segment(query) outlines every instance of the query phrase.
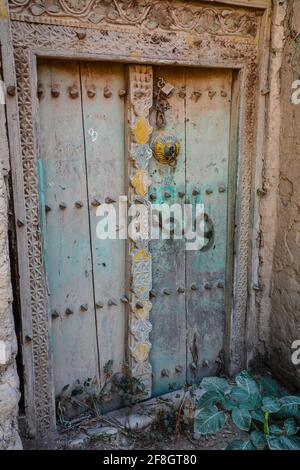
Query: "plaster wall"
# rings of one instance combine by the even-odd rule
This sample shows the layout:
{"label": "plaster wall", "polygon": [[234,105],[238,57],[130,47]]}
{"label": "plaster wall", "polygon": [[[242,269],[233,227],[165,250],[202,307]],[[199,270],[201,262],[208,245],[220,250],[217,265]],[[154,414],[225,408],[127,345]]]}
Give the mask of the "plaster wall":
{"label": "plaster wall", "polygon": [[[276,208],[277,214],[275,235],[274,256],[272,265],[270,298],[269,345],[270,363],[275,374],[291,384],[300,387],[300,365],[292,363],[292,344],[300,338],[300,180],[300,104],[293,103],[291,98],[294,91],[291,86],[295,80],[299,80],[300,74],[300,0],[288,1],[288,11],[284,23],[284,44],[282,65],[277,77],[280,87],[280,107],[278,111],[281,116],[278,169],[278,183],[276,187]],[[300,98],[300,92],[296,95]],[[274,119],[278,118],[275,114]]]}
{"label": "plaster wall", "polygon": [[16,369],[15,358],[17,351],[17,347],[12,310],[12,295],[10,273],[10,263],[8,249],[8,221],[7,198],[8,194],[7,189],[7,176],[9,171],[8,162],[8,148],[6,131],[5,112],[5,106],[3,102],[4,89],[3,82],[1,82],[0,100],[0,154],[1,158],[0,167],[0,449],[19,449],[22,447],[18,432],[17,418],[18,412],[19,390],[19,381]]}

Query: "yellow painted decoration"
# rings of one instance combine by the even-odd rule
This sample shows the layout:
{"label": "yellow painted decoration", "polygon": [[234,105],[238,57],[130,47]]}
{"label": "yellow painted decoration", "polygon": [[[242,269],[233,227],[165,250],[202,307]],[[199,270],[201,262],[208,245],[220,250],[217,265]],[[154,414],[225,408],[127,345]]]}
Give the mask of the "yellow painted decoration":
{"label": "yellow painted decoration", "polygon": [[189,48],[195,47],[194,46],[194,40],[192,34],[188,34],[187,41]]}
{"label": "yellow painted decoration", "polygon": [[137,251],[137,252],[134,256],[134,261],[138,262],[143,261],[149,261],[150,257],[149,254],[145,248],[141,248],[141,249]]}
{"label": "yellow painted decoration", "polygon": [[143,362],[147,360],[149,355],[150,348],[149,344],[145,343],[139,343],[136,348],[135,353],[136,356],[139,361]]}
{"label": "yellow painted decoration", "polygon": [[136,193],[141,197],[145,197],[148,191],[148,187],[149,187],[152,181],[148,174],[145,170],[138,170],[135,174],[131,181]]}
{"label": "yellow painted decoration", "polygon": [[[140,302],[143,304],[143,308],[137,308],[134,304],[133,311],[133,312],[137,320],[149,320],[150,313],[152,306],[151,302],[147,300],[143,301]],[[133,300],[133,304],[135,301],[135,297]]]}
{"label": "yellow painted decoration", "polygon": [[135,137],[135,139],[138,144],[145,144],[148,142],[150,135],[152,132],[152,128],[145,117],[141,117],[139,118],[138,118],[133,128],[133,132]]}
{"label": "yellow painted decoration", "polygon": [[8,11],[5,5],[3,0],[0,0],[0,19],[4,19],[8,18]]}

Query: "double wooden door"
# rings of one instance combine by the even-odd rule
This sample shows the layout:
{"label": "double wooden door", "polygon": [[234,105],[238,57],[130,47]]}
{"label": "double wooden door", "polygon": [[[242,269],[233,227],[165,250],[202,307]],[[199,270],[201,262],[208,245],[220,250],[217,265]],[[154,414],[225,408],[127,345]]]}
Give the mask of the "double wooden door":
{"label": "double wooden door", "polygon": [[[109,63],[60,61],[40,61],[38,68],[39,122],[40,130],[39,169],[40,195],[46,272],[51,316],[55,387],[57,394],[66,385],[94,376],[100,384],[103,379],[103,368],[108,361],[113,361],[113,369],[118,372],[126,359],[127,339],[127,317],[124,299],[129,283],[126,277],[126,240],[99,240],[96,235],[97,209],[101,203],[116,204],[122,195],[126,195],[127,179],[125,159],[126,99],[126,65]],[[154,133],[173,135],[181,143],[176,165],[162,164],[153,157],[150,162],[151,185],[149,189],[150,200],[157,203],[204,204],[207,230],[206,245],[200,250],[186,251],[185,240],[154,240],[150,242],[153,284],[151,294],[152,309],[149,316],[152,324],[150,361],[153,369],[152,394],[156,395],[217,372],[221,362],[224,339],[227,250],[231,242],[227,236],[227,221],[228,205],[234,204],[228,197],[229,152],[232,74],[230,70],[220,70],[189,68],[153,67],[155,93],[162,82],[171,85],[172,91],[165,99],[164,116],[165,122],[162,128],[155,100],[150,118]]]}

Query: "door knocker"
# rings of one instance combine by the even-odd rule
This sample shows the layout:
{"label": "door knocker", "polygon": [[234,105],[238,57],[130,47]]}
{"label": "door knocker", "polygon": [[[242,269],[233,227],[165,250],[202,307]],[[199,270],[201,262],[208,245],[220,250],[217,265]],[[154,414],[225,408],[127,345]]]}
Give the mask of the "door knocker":
{"label": "door knocker", "polygon": [[176,164],[180,149],[180,144],[178,139],[173,135],[157,135],[152,141],[152,148],[155,158],[158,162],[163,164],[167,164],[171,166],[175,166]]}

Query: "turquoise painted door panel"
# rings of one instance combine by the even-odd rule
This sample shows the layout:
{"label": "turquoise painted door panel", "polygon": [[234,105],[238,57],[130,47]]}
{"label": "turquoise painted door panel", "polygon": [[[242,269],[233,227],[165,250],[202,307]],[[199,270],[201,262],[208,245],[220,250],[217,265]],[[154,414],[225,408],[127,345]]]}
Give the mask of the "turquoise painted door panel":
{"label": "turquoise painted door panel", "polygon": [[125,67],[121,64],[86,63],[80,64],[81,70],[83,113],[88,181],[89,214],[90,218],[92,256],[94,279],[94,292],[96,308],[96,321],[100,358],[100,376],[104,380],[103,368],[108,361],[113,360],[113,370],[119,373],[125,360],[126,328],[126,319],[125,304],[120,300],[125,294],[125,266],[126,240],[101,240],[96,237],[96,226],[100,219],[96,216],[97,206],[95,200],[103,205],[106,201],[118,211],[119,196],[125,195],[125,165],[124,128],[125,98],[124,94],[125,86]]}
{"label": "turquoise painted door panel", "polygon": [[[152,345],[150,355],[153,371],[153,395],[169,392],[170,387],[178,388],[186,382],[186,332],[185,293],[180,291],[185,288],[185,240],[171,240],[151,240],[150,247],[152,258],[152,280],[155,297],[151,298],[152,306],[150,318],[153,327],[150,337]],[[181,194],[185,192],[185,100],[176,93],[169,98],[170,110],[166,112],[166,125],[163,130],[159,130],[156,125],[157,114],[154,108],[151,114],[151,125],[155,131],[153,138],[160,134],[175,134],[179,140],[181,148],[178,163],[176,167],[160,164],[152,157],[150,164],[150,174],[152,178],[152,184],[149,192],[152,203],[171,205],[175,203],[182,205],[184,201]],[[180,68],[159,67],[154,69],[154,85],[158,83],[160,77],[174,86],[179,91],[185,84],[185,70]]]}
{"label": "turquoise painted door panel", "polygon": [[87,202],[87,193],[85,155],[81,102],[79,63],[62,61],[40,63],[38,69],[39,82],[44,90],[39,102],[40,120],[40,167],[43,174],[45,210],[45,221],[44,233],[46,256],[46,269],[49,291],[50,310],[52,317],[52,337],[53,345],[55,389],[58,394],[67,383],[72,386],[77,379],[83,380],[89,377],[98,377],[98,357],[93,292],[92,258],[89,231],[89,214]]}
{"label": "turquoise painted door panel", "polygon": [[[187,197],[194,204],[198,202],[204,204],[204,209],[207,219],[205,230],[212,232],[210,240],[205,240],[206,246],[200,251],[186,251],[186,278],[188,295],[187,300],[187,344],[188,362],[187,375],[188,381],[194,381],[206,375],[214,375],[218,369],[218,357],[223,348],[225,316],[225,279],[227,244],[227,193],[230,126],[231,90],[232,74],[230,70],[204,70],[190,69],[186,76],[186,175]],[[194,92],[201,91],[201,95],[198,99]],[[193,284],[197,285],[197,290],[190,290]],[[193,190],[200,193],[193,197]]]}
{"label": "turquoise painted door panel", "polygon": [[[181,148],[176,167],[159,163],[153,158],[151,162],[151,174],[153,181],[150,191],[154,196],[151,202],[172,204],[175,202],[192,204],[195,210],[196,203],[204,204],[205,220],[205,246],[200,250],[189,251],[185,249],[185,240],[163,240],[150,242],[153,261],[153,288],[156,296],[152,300],[151,321],[153,325],[151,358],[153,370],[153,394],[165,393],[171,387],[177,388],[183,383],[197,382],[201,377],[217,373],[222,353],[224,338],[225,297],[226,281],[225,277],[227,248],[227,198],[232,72],[228,70],[165,68],[155,68],[155,84],[161,78],[175,88],[169,97],[165,112],[166,126],[159,130],[156,122],[157,110],[152,110],[152,125],[155,130],[163,135],[173,134],[179,139]],[[183,288],[184,292],[178,293],[178,287]]]}

